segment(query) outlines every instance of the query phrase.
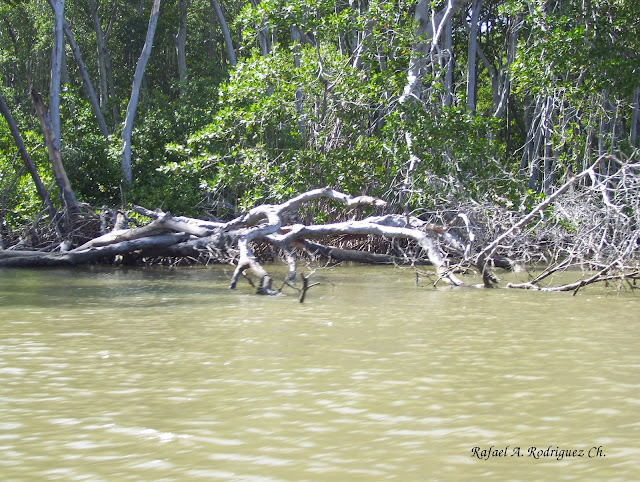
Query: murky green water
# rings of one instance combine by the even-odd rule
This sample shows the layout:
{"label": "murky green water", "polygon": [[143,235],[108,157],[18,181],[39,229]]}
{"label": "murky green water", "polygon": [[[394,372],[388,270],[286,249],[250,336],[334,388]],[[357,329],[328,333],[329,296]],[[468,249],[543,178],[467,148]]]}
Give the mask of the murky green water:
{"label": "murky green water", "polygon": [[[300,305],[294,296],[273,298],[255,297],[247,285],[228,292],[229,267],[195,269],[0,271],[0,476],[1,480],[373,480],[566,479],[632,480],[640,471],[640,298],[632,295],[608,296],[597,287],[577,295],[497,290],[437,290],[415,286],[411,272],[391,268],[351,267],[318,271],[314,278],[324,284],[310,290],[306,304]],[[582,450],[571,457],[559,450]],[[482,456],[493,446],[489,460],[472,456]]]}

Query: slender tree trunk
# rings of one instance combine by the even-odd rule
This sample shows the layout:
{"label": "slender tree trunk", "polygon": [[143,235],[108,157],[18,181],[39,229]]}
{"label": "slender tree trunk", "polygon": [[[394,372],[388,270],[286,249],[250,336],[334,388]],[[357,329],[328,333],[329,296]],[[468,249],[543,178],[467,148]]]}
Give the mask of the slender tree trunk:
{"label": "slender tree trunk", "polygon": [[544,172],[543,191],[545,195],[551,194],[553,182],[555,177],[555,152],[552,156],[552,149],[550,137],[550,129],[546,125],[544,135]]}
{"label": "slender tree trunk", "polygon": [[477,38],[479,17],[482,4],[482,0],[473,0],[472,5],[472,10],[468,46],[467,79],[467,110],[474,115],[476,108],[477,77],[476,68],[477,46]]}
{"label": "slender tree trunk", "polygon": [[[268,39],[268,30],[263,24],[258,27],[258,38],[261,51],[263,57],[269,55],[270,49]],[[251,0],[251,5],[255,8],[260,4],[260,0]]]}
{"label": "slender tree trunk", "polygon": [[60,101],[61,81],[62,65],[64,53],[64,36],[63,32],[64,16],[64,0],[48,0],[54,15],[54,28],[53,43],[51,55],[51,68],[49,105],[49,124],[53,138],[51,142],[59,152],[61,146],[60,113]]}
{"label": "slender tree trunk", "polygon": [[131,152],[131,138],[134,120],[138,102],[140,89],[146,66],[152,50],[154,36],[159,16],[160,0],[154,0],[151,11],[145,43],[137,63],[134,75],[131,96],[127,108],[125,121],[122,136],[122,149],[123,151],[121,165],[123,181],[126,188],[130,187],[132,183]]}
{"label": "slender tree trunk", "polygon": [[56,212],[52,204],[47,191],[43,184],[35,166],[32,161],[27,151],[16,124],[6,103],[0,92],[0,110],[8,125],[14,141],[23,160],[25,166],[29,172],[34,182],[37,191],[51,219],[54,219]]}
{"label": "slender tree trunk", "polygon": [[[107,41],[105,33],[102,28],[102,24],[98,15],[98,7],[95,0],[89,0],[91,15],[96,35],[97,53],[100,82],[100,104],[103,109],[107,107],[109,100],[115,98],[115,88],[114,84],[110,57],[107,46]],[[120,113],[116,102],[112,104],[112,112],[114,126],[119,122]]]}
{"label": "slender tree trunk", "polygon": [[[538,101],[541,106],[540,115],[536,127],[534,137],[533,148],[531,152],[529,187],[532,191],[544,191],[545,184],[548,171],[547,156],[548,152],[547,150],[549,134],[549,126],[552,103],[551,97],[547,96],[545,99],[539,98]],[[541,156],[543,161],[543,181],[542,185],[538,185],[537,181],[540,171],[540,166]]]}
{"label": "slender tree trunk", "polygon": [[44,137],[45,143],[47,147],[55,181],[59,189],[63,206],[65,206],[67,213],[75,213],[77,210],[77,203],[63,164],[60,151],[55,144],[55,135],[50,120],[50,116],[44,103],[41,94],[32,88],[31,94],[36,112],[40,122]]}
{"label": "slender tree trunk", "polygon": [[606,150],[606,138],[610,135],[611,127],[611,122],[609,118],[610,112],[610,104],[608,100],[608,93],[606,89],[601,93],[600,118],[598,140],[598,155],[601,156],[605,154]]}
{"label": "slender tree trunk", "polygon": [[453,103],[453,80],[454,60],[452,46],[452,20],[450,17],[446,23],[445,30],[444,53],[446,61],[445,84],[445,90],[444,105],[448,106]]}
{"label": "slender tree trunk", "polygon": [[522,26],[522,22],[519,16],[509,20],[507,55],[505,64],[500,69],[498,76],[497,98],[494,102],[494,112],[493,116],[498,119],[502,118],[507,107],[511,84],[511,79],[509,69],[510,65],[514,62],[515,58],[518,37]]}
{"label": "slender tree trunk", "polygon": [[[304,136],[305,130],[305,122],[303,104],[303,90],[299,87],[295,91],[296,101],[296,109],[298,117],[298,129],[301,136]],[[296,26],[291,26],[291,35],[293,43],[293,49],[294,67],[299,70],[301,63],[299,49],[301,38],[300,32]]]}
{"label": "slender tree trunk", "polygon": [[102,108],[106,107],[109,96],[108,91],[105,55],[106,48],[104,48],[105,44],[104,34],[102,28],[100,20],[97,13],[97,6],[95,0],[89,0],[89,5],[96,35],[98,65],[100,92],[100,104]]}
{"label": "slender tree trunk", "polygon": [[[597,116],[595,108],[589,109],[589,116],[587,126],[585,127],[586,133],[586,137],[584,147],[582,169],[585,170],[592,160],[593,146],[595,132],[596,118]],[[590,101],[590,105],[594,106],[594,100],[593,95]]]}
{"label": "slender tree trunk", "polygon": [[632,146],[637,147],[637,141],[638,123],[640,116],[640,88],[636,87],[633,94],[632,105],[632,111],[630,131],[630,142]]}
{"label": "slender tree trunk", "polygon": [[614,115],[613,120],[611,124],[611,139],[610,154],[614,153],[618,146],[618,140],[624,138],[624,128],[621,121],[620,110],[621,106],[619,101],[616,102],[614,109]]}
{"label": "slender tree trunk", "polygon": [[[361,69],[363,56],[367,53],[368,46],[366,41],[370,36],[377,21],[369,17],[362,31],[357,31],[353,33],[354,45],[354,52],[352,65],[354,69]],[[358,5],[353,5],[354,9],[357,8],[356,16],[365,17],[365,7],[362,2],[358,2]]]}
{"label": "slender tree trunk", "polygon": [[180,0],[179,4],[180,20],[178,32],[175,39],[178,69],[180,84],[180,94],[184,95],[185,91],[184,86],[186,82],[187,73],[186,56],[186,44],[187,22],[187,0]]}
{"label": "slender tree trunk", "polygon": [[64,32],[72,51],[82,78],[84,86],[88,96],[92,110],[97,121],[100,130],[105,139],[108,139],[109,133],[105,120],[102,114],[97,96],[92,83],[90,79],[80,52],[66,20],[64,23]]}
{"label": "slender tree trunk", "polygon": [[531,142],[533,117],[531,111],[531,105],[532,103],[529,95],[525,93],[524,98],[523,115],[525,126],[525,138],[519,171],[521,177],[524,178],[526,175],[530,157],[529,152],[531,148]]}
{"label": "slender tree trunk", "polygon": [[375,22],[371,20],[368,20],[365,26],[365,30],[357,36],[358,40],[358,46],[356,50],[354,55],[354,59],[352,65],[354,69],[361,69],[363,56],[367,53],[368,48],[365,40],[370,36],[375,25]]}
{"label": "slender tree trunk", "polygon": [[446,6],[437,13],[433,11],[429,0],[420,0],[417,5],[414,19],[415,29],[414,34],[417,41],[414,46],[407,74],[407,82],[399,101],[403,102],[412,97],[421,98],[421,80],[427,72],[430,60],[439,42],[447,21],[470,1],[468,0],[447,0]]}
{"label": "slender tree trunk", "polygon": [[535,191],[538,189],[538,184],[540,156],[540,147],[542,139],[544,121],[546,114],[546,100],[539,96],[535,100],[535,109],[530,121],[527,136],[525,154],[527,160],[523,159],[523,166],[528,167],[529,177],[528,185],[530,190]]}
{"label": "slender tree trunk", "polygon": [[[220,25],[222,31],[228,58],[231,66],[237,66],[237,61],[233,44],[229,30],[223,13],[218,1],[216,0],[210,0],[211,5],[215,13],[217,19]],[[263,50],[263,55],[267,55],[264,52],[264,47]],[[264,41],[266,42],[266,38]]]}

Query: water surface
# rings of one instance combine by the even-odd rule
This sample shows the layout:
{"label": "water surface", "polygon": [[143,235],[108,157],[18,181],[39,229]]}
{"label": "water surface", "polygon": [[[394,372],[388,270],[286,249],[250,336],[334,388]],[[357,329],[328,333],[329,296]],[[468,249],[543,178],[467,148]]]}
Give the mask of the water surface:
{"label": "water surface", "polygon": [[0,270],[0,476],[4,480],[432,480],[499,479],[631,480],[640,472],[640,299],[631,294],[613,295],[593,286],[577,294],[465,289],[432,289],[426,278],[416,287],[412,271],[373,267],[345,267],[315,272],[314,281],[320,281],[301,306],[294,295],[275,298],[255,296],[246,283],[229,292],[230,267],[177,269]]}

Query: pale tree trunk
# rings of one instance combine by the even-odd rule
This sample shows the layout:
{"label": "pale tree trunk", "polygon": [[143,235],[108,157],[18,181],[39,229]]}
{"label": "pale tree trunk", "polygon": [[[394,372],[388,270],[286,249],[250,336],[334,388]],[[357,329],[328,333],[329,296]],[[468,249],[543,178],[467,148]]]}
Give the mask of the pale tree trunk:
{"label": "pale tree trunk", "polygon": [[98,69],[99,73],[100,97],[100,104],[102,108],[106,107],[109,95],[108,92],[106,66],[104,55],[104,50],[105,42],[103,30],[97,13],[97,5],[95,0],[89,0],[90,10],[95,32],[96,32],[97,44]]}
{"label": "pale tree trunk", "polygon": [[366,25],[365,30],[358,38],[358,46],[356,50],[354,55],[354,59],[352,65],[354,69],[361,69],[363,56],[367,53],[367,47],[364,41],[370,36],[374,26],[375,26],[375,22],[369,20]]}
{"label": "pale tree trunk", "polygon": [[[298,128],[300,136],[304,136],[305,130],[305,122],[303,104],[303,94],[302,90],[299,86],[295,91],[296,101],[296,110],[298,117]],[[293,43],[293,49],[294,67],[298,70],[301,66],[301,61],[299,52],[299,48],[301,40],[300,32],[296,26],[291,26],[291,35]]]}
{"label": "pale tree trunk", "polygon": [[636,141],[637,139],[638,123],[640,116],[640,88],[636,87],[633,94],[632,105],[632,113],[630,131],[630,142],[633,147],[636,147],[637,143]]}
{"label": "pale tree trunk", "polygon": [[48,0],[54,15],[54,28],[53,43],[51,57],[51,70],[48,120],[51,131],[53,145],[59,151],[61,147],[60,112],[60,102],[61,80],[62,65],[64,53],[64,35],[63,31],[64,17],[64,0]]}
{"label": "pale tree trunk", "polygon": [[[210,0],[211,5],[215,13],[217,19],[220,25],[222,31],[228,58],[229,62],[231,66],[237,66],[237,59],[235,53],[235,51],[229,30],[223,13],[218,1],[216,0]],[[264,47],[263,50],[263,55],[267,55],[264,52]]]}
{"label": "pale tree trunk", "polygon": [[452,104],[453,100],[453,78],[454,60],[452,48],[452,21],[450,17],[446,23],[445,29],[444,48],[444,57],[446,61],[445,84],[445,88],[444,105],[448,106]]}
{"label": "pale tree trunk", "polygon": [[[267,37],[268,31],[266,27],[261,24],[258,28],[258,38],[262,55],[263,57],[268,55],[270,51],[269,41]],[[251,5],[255,8],[260,4],[260,0],[251,0]]]}
{"label": "pale tree trunk", "polygon": [[[440,37],[448,31],[447,26],[454,14],[467,4],[469,0],[447,0],[446,6],[437,13],[431,9],[431,2],[426,0],[420,0],[416,8],[414,20],[415,28],[414,35],[418,42],[413,46],[413,50],[407,74],[407,81],[398,102],[403,103],[410,99],[419,100],[422,95],[422,87],[421,80],[428,72],[430,63],[433,62],[434,55],[439,49]],[[412,182],[413,172],[420,159],[413,154],[410,134],[406,131],[405,138],[410,156],[406,174],[404,192]],[[452,73],[452,58],[448,58],[449,63],[447,71]],[[403,204],[409,193],[405,192],[401,196],[401,204]],[[449,158],[444,152],[445,160]]]}
{"label": "pale tree trunk", "polygon": [[448,20],[469,2],[469,0],[447,0],[446,6],[437,13],[433,11],[429,0],[420,0],[417,5],[414,20],[415,28],[414,35],[418,40],[414,47],[407,74],[407,81],[403,93],[400,97],[400,101],[404,102],[411,97],[420,98],[421,94],[421,80],[428,71],[429,63],[437,47]]}
{"label": "pale tree trunk", "polygon": [[611,139],[610,154],[614,153],[618,146],[618,140],[623,137],[623,128],[620,115],[620,110],[621,108],[619,100],[618,102],[617,100],[614,109],[614,117],[611,126]]}
{"label": "pale tree trunk", "polygon": [[[544,177],[542,187],[537,183],[540,170],[540,161],[542,156],[543,164],[543,177],[547,175],[549,166],[547,156],[549,152],[547,149],[549,137],[549,126],[552,109],[552,98],[548,96],[545,99],[539,98],[538,102],[541,105],[539,118],[536,127],[534,137],[533,148],[530,152],[530,169],[529,188],[533,191],[543,191],[546,179]],[[541,147],[543,150],[543,154],[541,157]]]}
{"label": "pale tree trunk", "polygon": [[468,46],[467,80],[467,111],[474,114],[476,110],[477,75],[476,68],[478,24],[482,4],[482,0],[473,0],[472,5],[472,10]]}
{"label": "pale tree trunk", "polygon": [[546,195],[550,194],[552,190],[552,185],[555,177],[556,155],[551,137],[553,129],[552,128],[553,115],[559,102],[557,101],[556,94],[554,93],[546,98],[540,129],[541,131],[539,135],[540,143],[540,149],[542,150],[543,168],[543,178],[541,187],[541,191]]}
{"label": "pale tree trunk", "polygon": [[[364,27],[363,31],[357,32],[353,35],[354,41],[354,58],[352,65],[354,69],[361,69],[363,56],[366,54],[368,49],[366,41],[371,35],[376,22],[373,18],[369,18]],[[365,6],[359,1],[357,7],[358,11],[357,14],[361,16],[365,15]]]}
{"label": "pale tree trunk", "polygon": [[514,19],[510,19],[510,25],[508,31],[508,36],[507,55],[505,64],[501,67],[496,79],[497,81],[497,88],[494,90],[497,94],[493,103],[494,109],[493,117],[498,118],[502,118],[507,108],[510,91],[511,83],[509,68],[515,59],[516,48],[520,30],[522,26],[522,22],[519,16]]}
{"label": "pale tree trunk", "polygon": [[25,166],[29,172],[34,182],[37,191],[51,219],[54,219],[56,213],[49,196],[48,192],[44,186],[35,166],[32,161],[27,151],[16,124],[3,97],[0,92],[0,110],[8,125],[14,141],[23,160]]}
{"label": "pale tree trunk", "polygon": [[185,92],[184,87],[187,75],[186,54],[186,44],[187,22],[187,0],[179,0],[179,4],[180,20],[178,32],[175,38],[176,51],[180,86],[180,95],[184,95]]}
{"label": "pale tree trunk", "polygon": [[62,203],[68,213],[75,213],[77,210],[77,203],[63,164],[60,151],[55,144],[55,134],[50,121],[50,117],[41,95],[36,90],[32,88],[31,93],[35,109],[41,125],[45,142],[47,147],[55,181],[59,189]]}
{"label": "pale tree trunk", "polygon": [[544,133],[544,172],[543,191],[545,195],[549,195],[552,191],[552,187],[555,176],[555,153],[551,153],[553,152],[550,136],[550,131],[549,126],[546,126]]}
{"label": "pale tree trunk", "polygon": [[159,16],[160,0],[154,0],[151,11],[145,42],[140,56],[137,63],[134,75],[131,96],[127,108],[125,121],[122,136],[122,149],[123,151],[121,165],[123,181],[125,187],[130,187],[132,183],[131,152],[131,137],[136,110],[139,97],[139,93],[143,78],[146,65],[151,53],[154,36]]}
{"label": "pale tree trunk", "polygon": [[[103,109],[107,107],[109,99],[115,98],[115,89],[112,72],[110,57],[107,47],[105,33],[102,27],[102,24],[98,15],[98,7],[95,0],[89,0],[89,4],[96,37],[99,78],[100,78],[100,104]],[[116,103],[112,107],[113,122],[115,124],[119,122],[120,113]]]}
{"label": "pale tree trunk", "polygon": [[527,133],[526,146],[521,167],[527,169],[529,177],[528,186],[533,191],[538,190],[538,180],[540,172],[540,147],[543,139],[544,127],[546,121],[548,102],[549,98],[544,98],[537,96],[535,103],[535,109],[529,124]]}
{"label": "pale tree trunk", "polygon": [[598,155],[601,156],[606,152],[606,146],[605,139],[608,128],[608,123],[607,118],[608,114],[607,103],[607,94],[606,89],[601,95],[601,103],[600,108],[601,112],[600,117],[598,139]]}
{"label": "pale tree trunk", "polygon": [[[522,21],[519,17],[512,21],[510,19],[510,25],[508,30],[507,49],[506,56],[504,63],[500,58],[498,71],[493,66],[480,46],[476,44],[476,54],[482,61],[488,72],[490,78],[492,91],[492,105],[493,117],[498,119],[503,117],[508,104],[511,82],[509,68],[515,59],[515,55],[518,37],[522,25]],[[475,93],[477,93],[477,77],[476,80],[476,89]]]}
{"label": "pale tree trunk", "polygon": [[105,120],[102,114],[97,96],[92,83],[90,79],[80,52],[66,20],[64,23],[64,32],[72,51],[82,79],[84,87],[89,99],[91,107],[101,132],[105,139],[108,139],[109,133]]}
{"label": "pale tree trunk", "polygon": [[[593,147],[596,125],[597,113],[594,107],[589,110],[589,116],[585,130],[587,135],[585,140],[583,154],[583,161],[582,165],[583,171],[592,161]],[[589,105],[593,106],[595,101],[593,94],[589,101]]]}
{"label": "pale tree trunk", "polygon": [[525,93],[524,98],[524,108],[523,117],[524,119],[526,136],[523,149],[519,171],[521,177],[524,178],[526,175],[530,157],[529,152],[531,148],[531,140],[532,132],[533,116],[531,111],[532,105],[531,99],[529,95]]}

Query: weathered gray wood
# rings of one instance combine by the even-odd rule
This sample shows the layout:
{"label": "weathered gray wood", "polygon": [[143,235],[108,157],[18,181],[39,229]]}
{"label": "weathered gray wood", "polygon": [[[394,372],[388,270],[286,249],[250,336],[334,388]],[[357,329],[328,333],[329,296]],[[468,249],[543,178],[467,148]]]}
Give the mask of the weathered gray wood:
{"label": "weathered gray wood", "polygon": [[44,253],[37,251],[16,250],[8,249],[0,250],[0,260],[9,258],[24,257],[36,257],[41,255]]}
{"label": "weathered gray wood", "polygon": [[72,32],[68,24],[65,19],[63,25],[64,33],[70,46],[80,73],[83,83],[85,89],[90,102],[91,107],[99,127],[100,131],[104,138],[108,140],[109,136],[109,132],[99,104],[98,98],[85,66],[80,50],[76,43]]}
{"label": "weathered gray wood", "polygon": [[455,286],[462,286],[464,283],[448,270],[447,264],[437,248],[433,239],[425,232],[417,229],[402,227],[387,226],[371,222],[365,219],[360,221],[351,221],[324,225],[308,226],[298,225],[286,234],[277,234],[269,236],[269,241],[280,246],[286,246],[299,239],[315,239],[342,234],[375,235],[390,238],[397,238],[413,240],[426,252],[427,257],[436,269],[440,277],[446,282]]}
{"label": "weathered gray wood", "polygon": [[[96,238],[69,252],[42,252],[11,250],[0,250],[0,267],[26,267],[71,266],[86,263],[112,263],[114,256],[129,257],[133,262],[153,258],[190,258],[196,261],[216,260],[237,263],[229,287],[235,288],[241,276],[249,280],[259,294],[275,295],[281,291],[273,288],[272,279],[253,251],[256,245],[266,244],[275,247],[290,269],[283,283],[303,293],[312,285],[306,284],[302,291],[292,283],[296,276],[296,253],[306,251],[340,261],[345,260],[365,263],[422,264],[428,261],[435,267],[439,280],[452,286],[493,287],[498,282],[489,269],[498,266],[511,270],[515,267],[510,260],[496,255],[496,251],[506,238],[520,229],[574,183],[587,176],[591,178],[593,192],[600,192],[612,213],[616,211],[613,199],[608,198],[603,186],[614,178],[610,176],[598,178],[596,170],[601,159],[576,176],[516,222],[509,221],[504,232],[480,249],[476,244],[472,223],[473,213],[445,217],[453,223],[460,217],[464,222],[464,228],[451,224],[450,230],[407,215],[388,214],[322,225],[281,225],[288,214],[295,213],[306,202],[323,198],[336,201],[350,207],[368,206],[385,207],[384,201],[368,196],[350,196],[331,189],[318,189],[309,191],[280,204],[267,204],[255,207],[245,214],[226,222],[205,221],[137,207],[136,211],[152,218],[152,223],[142,227],[116,229]],[[506,288],[536,289],[547,291],[576,291],[592,283],[615,280],[624,281],[633,289],[640,277],[637,265],[628,265],[628,257],[637,251],[638,237],[636,232],[626,239],[627,246],[615,260],[591,264],[598,272],[561,286],[541,287],[539,282],[554,271],[578,265],[585,258],[574,254],[527,283],[511,284]],[[386,239],[405,239],[413,242],[423,250],[409,259],[326,246],[323,240],[345,236],[358,238],[375,235]],[[467,269],[474,264],[482,273],[484,284],[478,285],[463,284],[454,274]],[[625,179],[627,171],[640,172],[640,166],[617,161],[621,167],[620,179]],[[450,266],[446,255],[460,260],[460,264]],[[468,239],[463,243],[455,232],[464,237],[465,229]],[[255,284],[248,275],[249,272],[258,278]]]}
{"label": "weathered gray wood", "polygon": [[93,239],[74,249],[70,252],[76,253],[92,248],[107,246],[113,244],[166,233],[172,232],[174,231],[170,228],[159,223],[155,221],[147,225],[139,228],[123,229],[116,229],[106,234]]}
{"label": "weathered gray wood", "polygon": [[[255,207],[245,214],[225,223],[217,223],[182,217],[175,217],[160,211],[151,211],[136,205],[136,212],[153,218],[157,224],[176,231],[182,231],[201,238],[225,233],[232,238],[239,251],[239,258],[229,286],[232,290],[248,269],[259,279],[258,293],[275,294],[271,286],[271,279],[256,257],[251,247],[252,242],[267,242],[281,249],[290,268],[287,280],[295,279],[295,258],[291,250],[295,242],[347,234],[380,236],[413,240],[426,252],[430,263],[434,265],[441,279],[454,286],[460,286],[464,284],[451,272],[435,244],[435,237],[439,237],[460,251],[465,248],[442,228],[422,221],[416,218],[396,215],[373,216],[363,220],[312,226],[294,225],[282,230],[282,214],[297,211],[304,203],[322,198],[335,200],[349,207],[372,206],[381,208],[387,206],[385,201],[369,196],[350,196],[329,188],[321,188],[306,192],[278,205],[263,205]],[[191,241],[167,251],[187,253],[191,256],[196,256],[206,248],[206,243]],[[361,261],[370,262],[377,257],[362,255]],[[339,253],[346,257],[354,254]],[[215,238],[218,243],[220,238]]]}
{"label": "weathered gray wood", "polygon": [[223,13],[218,1],[216,0],[210,0],[211,5],[213,9],[222,31],[225,45],[227,52],[228,59],[231,66],[237,66],[237,61],[233,44],[229,30]]}
{"label": "weathered gray wood", "polygon": [[121,161],[121,167],[123,179],[126,186],[130,187],[132,183],[131,150],[131,137],[133,129],[134,118],[136,113],[140,90],[147,62],[151,53],[155,32],[159,18],[160,0],[154,0],[151,10],[145,42],[134,72],[133,82],[130,99],[127,107],[125,120],[122,135],[122,145],[123,153]]}
{"label": "weathered gray wood", "polygon": [[60,151],[61,147],[60,122],[60,104],[61,82],[62,64],[64,60],[64,35],[63,31],[65,0],[48,0],[53,12],[54,21],[53,44],[51,51],[51,70],[49,100],[49,118],[47,119],[52,137],[51,141],[56,150]]}
{"label": "weathered gray wood", "polygon": [[6,257],[0,257],[0,267],[56,267],[81,265],[100,260],[101,258],[122,255],[141,250],[141,255],[147,250],[162,248],[184,241],[189,235],[182,233],[170,233],[139,238],[99,247],[93,247],[79,251],[74,250],[69,252],[47,253],[38,252],[24,256]]}
{"label": "weathered gray wood", "polygon": [[175,37],[176,52],[177,58],[178,71],[180,82],[180,94],[184,95],[185,91],[184,87],[187,79],[186,45],[187,29],[187,15],[188,11],[187,4],[187,0],[179,0],[178,4],[179,12],[179,25],[178,32]]}
{"label": "weathered gray wood", "polygon": [[47,147],[55,181],[59,189],[63,204],[68,212],[76,212],[78,208],[76,199],[64,167],[61,154],[59,147],[59,136],[50,120],[54,118],[49,113],[39,92],[32,88],[31,95],[38,118],[40,122],[45,142]]}
{"label": "weathered gray wood", "polygon": [[408,264],[421,265],[432,265],[428,260],[418,260],[383,254],[371,253],[367,251],[361,251],[349,249],[344,249],[325,245],[307,240],[302,245],[309,254],[339,262],[350,262],[366,264],[393,265],[404,265]]}

